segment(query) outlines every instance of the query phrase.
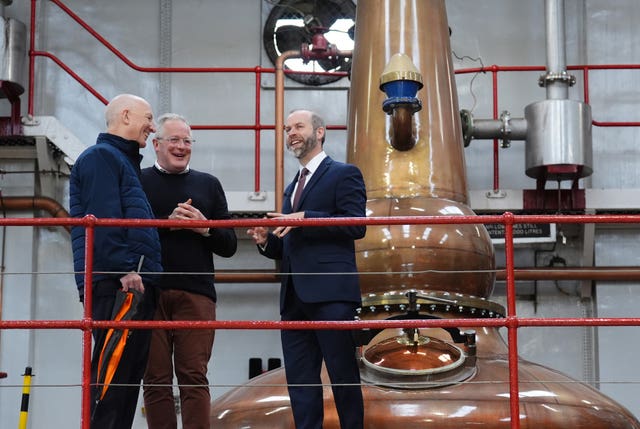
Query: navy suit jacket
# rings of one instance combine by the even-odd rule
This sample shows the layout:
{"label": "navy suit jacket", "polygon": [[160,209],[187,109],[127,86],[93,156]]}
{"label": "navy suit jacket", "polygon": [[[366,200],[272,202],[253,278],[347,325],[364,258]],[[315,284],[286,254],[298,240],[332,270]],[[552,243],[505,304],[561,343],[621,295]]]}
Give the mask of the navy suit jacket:
{"label": "navy suit jacket", "polygon": [[[282,284],[280,300],[282,310],[287,287],[293,286],[298,296],[303,302],[310,303],[337,301],[355,302],[360,306],[361,298],[355,258],[355,240],[364,237],[367,226],[326,226],[322,227],[296,227],[281,239],[269,233],[267,246],[259,251],[269,258],[281,260],[281,273],[294,273],[290,276],[282,276]],[[304,188],[300,199],[298,211],[304,211],[307,218],[365,217],[366,192],[362,174],[356,166],[335,161],[327,156],[313,174]],[[287,214],[292,212],[291,197],[298,178],[298,174],[285,190],[282,213]]]}

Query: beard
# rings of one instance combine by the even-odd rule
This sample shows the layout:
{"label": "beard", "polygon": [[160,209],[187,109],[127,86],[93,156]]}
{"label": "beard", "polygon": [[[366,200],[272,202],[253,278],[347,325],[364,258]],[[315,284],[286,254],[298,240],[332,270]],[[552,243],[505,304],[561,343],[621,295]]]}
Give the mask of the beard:
{"label": "beard", "polygon": [[318,142],[316,135],[314,133],[303,141],[302,145],[292,149],[288,143],[287,146],[288,150],[292,152],[297,159],[303,158],[309,153],[317,146]]}

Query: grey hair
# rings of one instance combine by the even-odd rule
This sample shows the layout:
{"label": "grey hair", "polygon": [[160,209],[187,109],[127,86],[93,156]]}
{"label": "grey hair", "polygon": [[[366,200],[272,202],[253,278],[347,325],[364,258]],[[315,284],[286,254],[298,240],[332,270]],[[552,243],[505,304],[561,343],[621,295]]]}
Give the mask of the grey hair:
{"label": "grey hair", "polygon": [[188,126],[190,127],[190,125],[184,116],[174,113],[166,113],[162,115],[157,119],[157,126],[156,137],[162,137],[164,129],[164,124],[168,121],[176,120],[184,122]]}

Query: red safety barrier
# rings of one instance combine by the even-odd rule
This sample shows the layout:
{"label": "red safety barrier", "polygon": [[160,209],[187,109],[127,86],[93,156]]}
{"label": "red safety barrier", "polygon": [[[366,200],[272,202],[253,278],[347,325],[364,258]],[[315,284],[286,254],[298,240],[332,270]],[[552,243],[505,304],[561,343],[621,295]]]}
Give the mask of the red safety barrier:
{"label": "red safety barrier", "polygon": [[[447,224],[501,223],[505,225],[506,282],[507,286],[507,317],[503,319],[464,319],[465,326],[505,326],[508,330],[510,389],[510,407],[512,416],[518,416],[517,328],[525,326],[640,326],[640,319],[628,318],[574,319],[569,318],[539,319],[518,318],[516,314],[513,244],[513,224],[525,223],[640,223],[640,217],[607,215],[518,215],[506,213],[500,216],[475,216],[405,217],[341,219],[309,219],[287,220],[286,224],[291,226],[362,225]],[[88,428],[91,346],[91,330],[97,327],[129,327],[142,328],[179,327],[188,323],[189,328],[216,329],[336,329],[409,327],[426,326],[438,327],[455,326],[461,323],[458,319],[419,321],[300,322],[247,321],[185,322],[122,322],[92,321],[91,316],[91,293],[89,288],[85,297],[85,314],[81,321],[0,321],[0,329],[79,329],[83,331],[82,406],[81,428]],[[60,0],[50,0],[100,43],[131,68],[140,72],[195,73],[255,73],[255,111],[254,124],[230,125],[192,125],[194,130],[254,130],[255,170],[255,192],[260,191],[260,134],[262,130],[272,130],[276,126],[261,124],[261,89],[260,82],[262,73],[275,73],[274,68],[250,67],[168,67],[142,67],[135,64],[85,22]],[[85,283],[90,285],[93,271],[93,255],[91,251],[95,226],[154,226],[175,227],[184,225],[184,221],[99,219],[89,216],[83,219],[33,219],[17,218],[0,219],[0,225],[13,226],[84,226],[87,230],[86,266]],[[49,58],[98,99],[106,104],[108,100],[54,54],[37,50],[35,45],[37,0],[31,0],[31,17],[30,28],[28,114],[34,116],[35,58],[41,57]],[[492,76],[494,120],[498,118],[498,73],[544,71],[544,66],[493,66],[455,70],[456,74],[491,72]],[[191,221],[189,227],[223,227],[278,226],[283,224],[281,220],[265,219],[259,220]],[[569,65],[568,70],[583,70],[584,102],[589,103],[589,70],[602,70],[640,69],[640,65],[611,64],[607,65]],[[493,189],[500,189],[498,140],[493,141]],[[608,122],[593,120],[593,125],[603,127],[638,127],[640,122],[622,121]],[[328,125],[328,129],[346,129],[345,125]],[[519,427],[518,418],[512,419],[512,428]]]}
{"label": "red safety barrier", "polygon": [[[81,428],[89,428],[90,394],[91,330],[95,328],[129,328],[144,329],[165,328],[220,329],[366,329],[431,327],[435,328],[456,327],[462,325],[472,327],[505,327],[508,331],[508,352],[510,387],[510,409],[513,417],[519,415],[517,330],[522,327],[565,326],[640,326],[640,318],[517,318],[514,267],[513,225],[524,223],[575,223],[579,224],[596,223],[640,223],[640,215],[516,215],[507,212],[502,215],[414,217],[410,216],[358,218],[272,219],[243,219],[198,221],[123,219],[98,219],[90,215],[81,219],[67,218],[0,218],[0,226],[82,226],[86,228],[86,264],[85,283],[91,284],[93,265],[93,243],[95,226],[160,227],[224,227],[279,226],[284,224],[294,226],[363,225],[446,224],[478,224],[499,223],[505,225],[505,235],[507,314],[503,319],[470,319],[386,320],[342,322],[334,321],[309,322],[283,321],[123,321],[93,321],[91,315],[92,290],[88,288],[85,293],[85,313],[82,320],[58,320],[18,321],[0,320],[0,329],[78,329],[83,331],[82,404]],[[512,428],[519,428],[518,418],[512,420]]]}

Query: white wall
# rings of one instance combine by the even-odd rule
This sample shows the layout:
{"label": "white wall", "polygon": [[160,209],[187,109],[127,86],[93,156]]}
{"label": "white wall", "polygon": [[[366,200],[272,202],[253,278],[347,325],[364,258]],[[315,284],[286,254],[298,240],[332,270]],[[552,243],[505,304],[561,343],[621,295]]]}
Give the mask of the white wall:
{"label": "white wall", "polygon": [[[160,26],[162,0],[110,1],[68,0],[64,3],[136,64],[147,67],[163,65],[191,67],[274,67],[263,62],[261,35],[263,14],[260,1],[184,0],[171,4],[171,34]],[[158,109],[162,106],[187,116],[194,124],[254,124],[254,74],[176,74],[168,78],[170,93],[163,94],[159,73],[139,73],[126,66],[50,2],[38,2],[37,50],[53,52],[107,99],[124,91],[144,96]],[[0,332],[0,371],[9,372],[9,378],[0,381],[0,427],[17,427],[23,367],[33,365],[35,375],[31,398],[30,427],[79,427],[80,333],[73,331],[40,331],[10,330]],[[51,274],[5,276],[2,305],[2,319],[80,319],[81,309],[73,282],[68,236],[58,229],[7,228],[6,272]],[[465,57],[481,58],[484,65],[545,65],[543,0],[447,0],[453,52],[464,60],[455,60],[457,69],[479,66]],[[640,416],[640,405],[628,398],[637,397],[637,384],[616,383],[633,371],[632,357],[639,349],[629,339],[638,328],[600,328],[599,334],[580,328],[527,328],[518,332],[521,357],[558,369],[581,381],[593,382],[592,375],[600,375],[602,390]],[[635,0],[567,0],[567,64],[640,63],[640,36],[635,26],[640,19],[640,4]],[[522,297],[518,305],[518,315],[537,317],[579,317],[589,313],[614,317],[632,315],[637,301],[637,285],[598,284],[596,301],[582,300],[577,283],[523,282],[517,285]],[[103,129],[103,105],[49,59],[36,58],[35,115],[54,115],[86,145],[94,144],[96,134]],[[228,192],[253,192],[253,176],[238,172],[253,172],[253,131],[195,131],[193,167],[218,175]],[[247,380],[249,357],[281,357],[277,331],[218,331],[209,373],[214,397]],[[593,129],[594,165],[593,188],[635,188],[639,186],[637,129]],[[637,121],[638,72],[592,72],[591,95],[594,120]],[[219,284],[218,318],[222,320],[278,320],[277,284]],[[322,113],[330,124],[345,123],[348,91],[341,89],[307,89],[293,84],[286,94],[285,110],[309,105]],[[509,110],[514,117],[523,117],[524,106],[545,98],[545,90],[537,86],[538,72],[500,74],[499,110]],[[492,118],[491,74],[457,76],[460,108],[473,110],[475,118]],[[637,229],[629,229],[622,233],[623,246],[619,246],[618,234],[597,234],[596,262],[602,265],[632,265],[638,252]],[[474,141],[465,151],[470,189],[492,188],[491,141]],[[510,149],[500,150],[502,188],[533,189],[536,183],[524,174],[524,143],[514,141]],[[555,252],[576,266],[581,260],[581,234],[569,233],[569,243],[535,254],[532,249],[519,249],[516,261],[522,266],[544,265]],[[272,263],[258,256],[250,241],[243,240],[235,258],[215,261],[219,269],[272,269]],[[262,190],[274,191],[274,131],[262,131]],[[14,195],[33,194],[33,186],[8,174],[0,177],[0,188]],[[330,131],[325,147],[332,157],[344,160],[346,132]],[[261,91],[261,123],[274,124],[273,89],[266,88]],[[7,15],[29,24],[29,2],[16,2],[5,9]],[[171,64],[160,64],[161,42],[169,40]],[[285,181],[294,175],[295,161],[286,156]],[[581,99],[581,75],[576,86],[570,90],[570,98]],[[494,300],[503,301],[503,288],[498,284]],[[154,161],[151,149],[145,152],[145,166]],[[135,428],[146,427],[139,412]],[[595,345],[599,363],[589,358]],[[498,251],[497,265],[504,265],[504,257]],[[2,168],[24,168],[7,162]],[[27,103],[23,95],[23,113]]]}

